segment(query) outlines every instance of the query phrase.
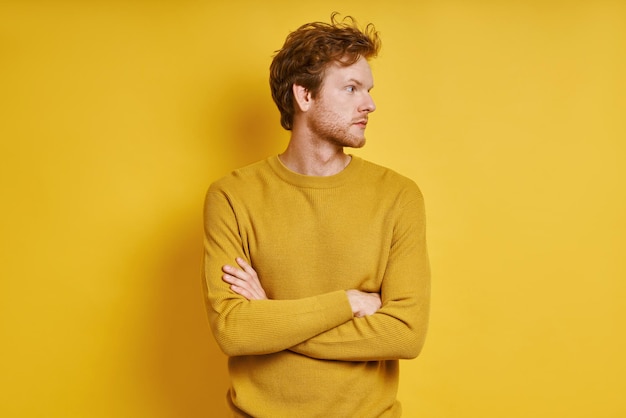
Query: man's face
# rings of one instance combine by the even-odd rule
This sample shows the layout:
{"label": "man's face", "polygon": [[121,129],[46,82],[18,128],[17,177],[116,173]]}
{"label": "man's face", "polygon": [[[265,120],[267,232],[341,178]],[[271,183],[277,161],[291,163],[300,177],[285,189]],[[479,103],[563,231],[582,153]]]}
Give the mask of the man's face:
{"label": "man's face", "polygon": [[374,111],[376,107],[369,93],[373,85],[373,77],[368,61],[361,57],[357,62],[349,66],[342,66],[338,64],[331,64],[326,70],[322,86],[312,104],[308,119],[308,125],[311,133],[321,140],[331,142],[342,147],[361,148],[365,143],[364,133],[368,120],[368,114]]}

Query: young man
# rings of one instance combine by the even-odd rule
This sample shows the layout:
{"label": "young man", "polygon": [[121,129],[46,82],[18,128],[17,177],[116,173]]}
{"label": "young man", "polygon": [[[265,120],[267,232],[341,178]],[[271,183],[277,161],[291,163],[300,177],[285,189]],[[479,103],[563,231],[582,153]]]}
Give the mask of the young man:
{"label": "young man", "polygon": [[351,17],[338,22],[333,14],[330,24],[318,22],[306,24],[290,34],[271,64],[270,86],[281,115],[281,125],[292,133],[285,152],[236,171],[212,184],[205,202],[205,281],[210,323],[217,342],[229,358],[231,385],[227,398],[235,417],[399,417],[402,411],[396,398],[399,360],[417,357],[422,347],[428,322],[430,282],[425,237],[425,221],[422,195],[414,182],[392,171],[343,152],[345,147],[359,148],[365,144],[364,131],[375,106],[370,93],[374,80],[367,60],[376,56],[381,42],[372,24],[360,31]]}

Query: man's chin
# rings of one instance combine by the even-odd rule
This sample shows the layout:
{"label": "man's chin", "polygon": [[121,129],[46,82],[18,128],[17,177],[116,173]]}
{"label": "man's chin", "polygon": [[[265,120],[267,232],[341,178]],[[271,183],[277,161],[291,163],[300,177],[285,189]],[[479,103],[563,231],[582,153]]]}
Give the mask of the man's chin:
{"label": "man's chin", "polygon": [[358,149],[364,147],[366,143],[366,139],[364,137],[362,138],[355,139],[351,141],[350,140],[350,144],[344,145],[350,148]]}

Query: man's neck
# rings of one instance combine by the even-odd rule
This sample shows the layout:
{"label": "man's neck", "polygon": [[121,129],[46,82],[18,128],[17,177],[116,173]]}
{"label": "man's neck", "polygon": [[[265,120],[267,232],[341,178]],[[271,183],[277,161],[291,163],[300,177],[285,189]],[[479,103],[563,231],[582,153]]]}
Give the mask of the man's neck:
{"label": "man's neck", "polygon": [[334,175],[340,172],[348,165],[351,160],[350,156],[344,153],[343,147],[325,142],[314,144],[309,141],[301,141],[292,136],[286,150],[279,157],[283,164],[291,170],[300,174],[314,176],[329,176]]}

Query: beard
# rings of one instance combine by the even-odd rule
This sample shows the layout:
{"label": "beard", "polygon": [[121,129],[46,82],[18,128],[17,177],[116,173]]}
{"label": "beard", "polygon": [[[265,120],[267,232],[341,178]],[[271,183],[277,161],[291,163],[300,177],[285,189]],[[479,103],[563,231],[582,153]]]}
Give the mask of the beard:
{"label": "beard", "polygon": [[342,147],[359,148],[363,147],[366,141],[363,130],[359,127],[355,125],[353,120],[349,118],[343,117],[322,104],[315,111],[308,123],[310,132],[319,139]]}

